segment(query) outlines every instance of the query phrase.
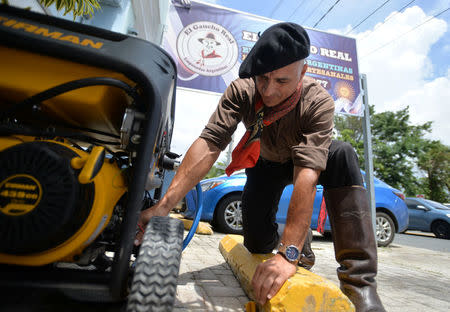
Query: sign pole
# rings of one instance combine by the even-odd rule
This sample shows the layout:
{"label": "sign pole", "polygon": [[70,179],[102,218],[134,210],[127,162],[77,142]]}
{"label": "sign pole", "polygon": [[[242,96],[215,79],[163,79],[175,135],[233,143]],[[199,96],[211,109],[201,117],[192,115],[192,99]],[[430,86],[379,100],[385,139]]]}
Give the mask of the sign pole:
{"label": "sign pole", "polygon": [[367,78],[365,74],[361,74],[361,83],[363,94],[364,113],[363,124],[364,149],[365,161],[365,177],[366,187],[368,191],[368,197],[371,210],[372,217],[372,221],[375,237],[377,232],[376,225],[376,215],[375,194],[373,178],[373,162],[372,141],[370,119],[370,113],[368,97]]}

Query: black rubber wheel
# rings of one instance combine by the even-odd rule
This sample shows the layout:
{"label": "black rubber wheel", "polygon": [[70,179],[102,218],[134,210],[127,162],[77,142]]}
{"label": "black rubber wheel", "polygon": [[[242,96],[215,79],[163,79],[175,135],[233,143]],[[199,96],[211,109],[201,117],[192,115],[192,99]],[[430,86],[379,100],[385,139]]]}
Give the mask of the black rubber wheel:
{"label": "black rubber wheel", "polygon": [[218,228],[218,230],[224,233],[237,234],[243,234],[242,211],[241,205],[242,203],[241,198],[241,194],[231,194],[220,201],[216,208],[214,219],[214,223]]}
{"label": "black rubber wheel", "polygon": [[381,212],[377,212],[376,215],[376,237],[378,245],[378,246],[385,247],[389,245],[393,240],[395,235],[395,226],[390,216],[385,213]]}
{"label": "black rubber wheel", "polygon": [[450,224],[444,221],[439,220],[432,223],[431,229],[434,234],[437,238],[446,239],[450,239]]}
{"label": "black rubber wheel", "polygon": [[135,265],[135,271],[126,310],[128,312],[172,311],[176,295],[176,289],[182,250],[183,234],[184,229],[183,224],[180,220],[168,217],[160,217],[154,216],[150,221],[146,229],[144,236]]}

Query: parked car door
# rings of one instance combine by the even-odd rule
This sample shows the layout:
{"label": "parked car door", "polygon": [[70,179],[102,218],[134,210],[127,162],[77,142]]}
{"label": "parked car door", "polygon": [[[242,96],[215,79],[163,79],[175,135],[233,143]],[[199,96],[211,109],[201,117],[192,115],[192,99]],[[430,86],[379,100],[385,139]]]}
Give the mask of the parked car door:
{"label": "parked car door", "polygon": [[[279,223],[285,224],[286,222],[287,211],[289,206],[290,199],[293,191],[293,184],[289,184],[291,185],[286,186],[283,192],[278,206],[278,210],[276,216],[276,222]],[[318,218],[323,195],[323,189],[322,185],[317,185],[316,189],[316,193],[313,206],[313,210],[311,222],[311,228],[316,230]],[[330,230],[331,228],[329,224],[329,220],[327,218],[325,229]]]}
{"label": "parked car door", "polygon": [[407,205],[409,214],[409,224],[408,229],[424,231],[430,231],[429,221],[427,217],[427,213],[430,210],[420,203],[420,202],[413,199],[406,199],[405,201]]}

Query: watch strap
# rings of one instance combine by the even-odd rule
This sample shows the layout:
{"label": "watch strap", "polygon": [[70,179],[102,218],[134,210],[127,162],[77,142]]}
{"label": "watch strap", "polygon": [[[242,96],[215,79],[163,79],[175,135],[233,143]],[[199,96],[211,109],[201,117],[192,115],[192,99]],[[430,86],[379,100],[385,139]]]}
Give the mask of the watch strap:
{"label": "watch strap", "polygon": [[[294,245],[286,245],[281,242],[280,242],[278,247],[277,249],[277,253],[281,254],[287,261],[293,264],[298,264],[298,263],[300,260],[302,255],[301,254],[300,250]],[[292,247],[297,249],[298,255],[296,259],[292,260],[291,260],[286,256],[287,248],[292,248]]]}
{"label": "watch strap", "polygon": [[292,264],[297,265],[299,263],[299,259],[297,259],[293,261],[292,261],[288,259],[283,251],[278,250],[277,253],[278,254],[279,254],[287,261]]}

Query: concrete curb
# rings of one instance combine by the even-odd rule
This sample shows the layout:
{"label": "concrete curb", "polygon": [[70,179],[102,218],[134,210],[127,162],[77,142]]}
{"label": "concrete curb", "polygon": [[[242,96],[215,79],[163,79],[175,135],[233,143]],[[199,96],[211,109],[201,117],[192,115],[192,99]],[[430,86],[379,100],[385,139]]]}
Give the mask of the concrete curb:
{"label": "concrete curb", "polygon": [[[208,235],[212,235],[213,231],[210,224],[205,222],[200,221],[197,228],[195,233],[197,234]],[[185,231],[186,230],[191,230],[189,229],[192,227],[193,221],[194,220],[184,219],[182,215],[178,214],[170,214],[170,216],[179,219],[183,222]]]}
{"label": "concrete curb", "polygon": [[426,237],[436,238],[436,236],[432,233],[416,231],[407,231],[402,234],[411,235]]}
{"label": "concrete curb", "polygon": [[[213,233],[213,232],[209,224],[204,222],[199,222],[198,226],[195,233],[197,234],[208,235],[212,235]],[[192,226],[193,222],[192,220],[184,219],[179,219],[183,222],[185,230],[190,230],[190,229]]]}
{"label": "concrete curb", "polygon": [[[317,275],[299,267],[295,275],[285,282],[278,294],[257,310],[254,303],[249,303],[246,307],[247,311],[270,311],[274,312],[289,311],[317,312],[324,311],[355,311],[353,305],[350,301],[340,290],[335,284]],[[227,235],[220,241],[219,248],[224,258],[231,268],[241,284],[242,288],[250,298],[254,298],[251,289],[251,280],[258,264],[270,258],[274,254],[251,254],[243,245],[243,237],[239,235]]]}

